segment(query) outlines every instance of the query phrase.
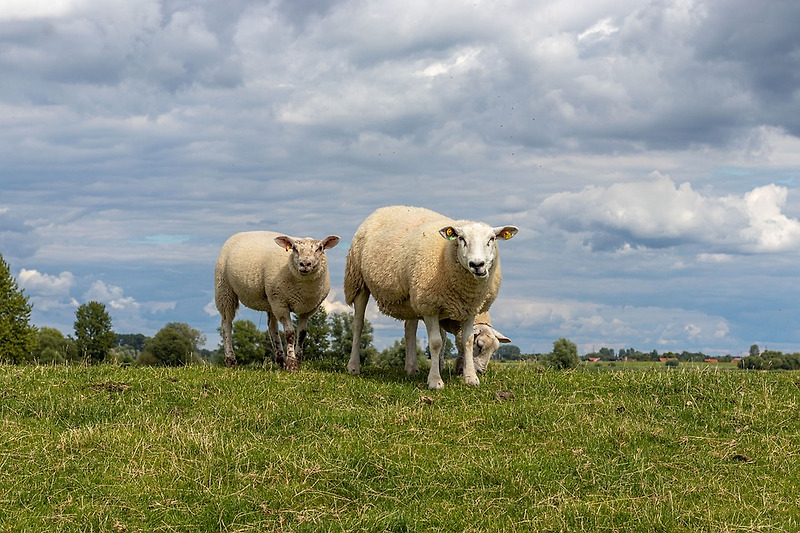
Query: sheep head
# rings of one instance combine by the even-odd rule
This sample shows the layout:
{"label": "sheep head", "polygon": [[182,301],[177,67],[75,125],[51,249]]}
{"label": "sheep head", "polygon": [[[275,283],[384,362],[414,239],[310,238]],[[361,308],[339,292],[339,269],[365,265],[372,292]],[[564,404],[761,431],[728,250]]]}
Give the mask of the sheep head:
{"label": "sheep head", "polygon": [[457,257],[460,264],[477,278],[487,278],[497,257],[497,240],[507,240],[513,237],[519,229],[515,226],[491,227],[481,222],[471,222],[460,226],[447,226],[441,229],[439,233],[446,239],[453,241],[457,247]]}
{"label": "sheep head", "polygon": [[290,262],[293,268],[303,276],[309,275],[317,270],[322,262],[325,250],[332,248],[338,244],[340,239],[338,236],[332,235],[320,240],[309,238],[303,238],[299,239],[284,235],[275,238],[275,242],[280,246],[286,249],[287,252],[291,253]]}

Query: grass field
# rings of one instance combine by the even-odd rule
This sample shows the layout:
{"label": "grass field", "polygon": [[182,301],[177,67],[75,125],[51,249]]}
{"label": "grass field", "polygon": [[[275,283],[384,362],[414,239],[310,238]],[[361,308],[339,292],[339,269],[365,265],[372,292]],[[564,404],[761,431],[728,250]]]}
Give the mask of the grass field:
{"label": "grass field", "polygon": [[708,367],[627,371],[543,371],[530,365],[493,365],[480,388],[469,388],[445,373],[446,390],[435,392],[420,387],[426,377],[407,378],[398,372],[354,376],[307,367],[295,375],[274,371],[214,368],[26,367],[0,366],[0,531],[200,532],[205,531],[433,531],[725,532],[800,531],[800,374],[720,371]]}

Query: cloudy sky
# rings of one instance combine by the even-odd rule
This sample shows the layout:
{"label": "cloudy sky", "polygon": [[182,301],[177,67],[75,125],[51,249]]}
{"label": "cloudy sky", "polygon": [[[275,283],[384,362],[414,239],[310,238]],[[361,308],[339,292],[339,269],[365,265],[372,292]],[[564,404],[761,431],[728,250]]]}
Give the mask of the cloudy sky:
{"label": "cloudy sky", "polygon": [[[602,347],[744,353],[753,345],[786,351],[800,351],[800,31],[800,3],[790,0],[527,1],[305,0],[3,0],[0,9],[0,252],[34,305],[32,322],[71,334],[77,306],[93,299],[106,304],[117,332],[152,335],[168,322],[185,322],[207,334],[209,348],[217,348],[219,317],[213,306],[213,266],[223,241],[238,230],[269,229],[299,236],[341,235],[342,243],[328,252],[333,287],[326,304],[330,310],[344,310],[342,285],[345,254],[358,223],[377,207],[392,204],[422,205],[452,217],[519,226],[519,235],[500,246],[505,280],[492,311],[494,324],[526,352],[546,352],[560,336],[576,341],[582,353]],[[399,323],[371,312],[379,349],[403,335]],[[239,315],[265,327],[263,314],[245,311]]]}

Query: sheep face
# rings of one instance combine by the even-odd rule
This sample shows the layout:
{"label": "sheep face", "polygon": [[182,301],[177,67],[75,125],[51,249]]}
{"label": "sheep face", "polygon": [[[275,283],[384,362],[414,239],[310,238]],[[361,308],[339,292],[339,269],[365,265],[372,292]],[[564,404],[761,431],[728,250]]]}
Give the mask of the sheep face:
{"label": "sheep face", "polygon": [[519,229],[513,226],[491,227],[483,223],[475,222],[458,227],[448,226],[441,229],[440,233],[444,238],[454,242],[457,247],[457,257],[460,264],[474,276],[479,279],[488,277],[497,256],[497,240],[507,240],[512,238]]}
{"label": "sheep face", "polygon": [[479,375],[484,373],[493,354],[498,350],[500,343],[509,343],[511,340],[488,324],[474,324],[474,350],[473,354],[476,371]]}
{"label": "sheep face", "polygon": [[291,253],[290,260],[291,267],[302,276],[306,276],[317,271],[323,259],[325,250],[332,248],[337,245],[340,240],[338,236],[329,236],[321,240],[310,238],[306,238],[298,239],[283,235],[275,238],[276,243]]}

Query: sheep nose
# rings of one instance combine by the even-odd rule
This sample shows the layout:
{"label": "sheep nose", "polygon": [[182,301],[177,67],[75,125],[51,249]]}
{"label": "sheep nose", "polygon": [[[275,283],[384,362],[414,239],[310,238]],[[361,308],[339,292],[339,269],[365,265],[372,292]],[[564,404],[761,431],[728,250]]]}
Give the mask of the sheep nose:
{"label": "sheep nose", "polygon": [[475,269],[481,269],[484,267],[485,263],[484,261],[469,261],[469,264],[470,268]]}

